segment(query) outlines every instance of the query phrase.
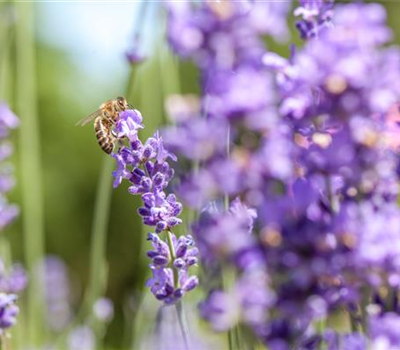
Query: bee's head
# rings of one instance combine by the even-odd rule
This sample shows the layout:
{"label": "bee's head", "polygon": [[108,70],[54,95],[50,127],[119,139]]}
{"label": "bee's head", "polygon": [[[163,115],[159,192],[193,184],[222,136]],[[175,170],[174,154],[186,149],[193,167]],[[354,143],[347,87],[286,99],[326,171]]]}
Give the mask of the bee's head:
{"label": "bee's head", "polygon": [[126,99],[122,97],[118,97],[116,100],[116,110],[119,111],[123,111],[127,109],[128,105]]}

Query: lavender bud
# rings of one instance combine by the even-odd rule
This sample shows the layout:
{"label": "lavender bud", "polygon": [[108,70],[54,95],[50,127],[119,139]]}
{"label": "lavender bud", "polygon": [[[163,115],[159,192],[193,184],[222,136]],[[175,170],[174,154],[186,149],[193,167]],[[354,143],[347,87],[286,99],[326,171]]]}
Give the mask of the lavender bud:
{"label": "lavender bud", "polygon": [[[153,251],[149,250],[151,251],[147,251],[147,256],[152,259],[153,257],[154,259],[154,257],[159,255],[159,253],[155,251]],[[150,238],[147,239],[150,240]]]}
{"label": "lavender bud", "polygon": [[152,260],[154,264],[154,265],[159,266],[165,266],[167,265],[169,261],[168,260],[165,256],[160,255],[156,255],[158,256],[155,256]]}
{"label": "lavender bud", "polygon": [[148,174],[152,175],[154,171],[154,167],[155,168],[153,163],[151,161],[147,161],[145,164],[146,169],[148,173]]}
{"label": "lavender bud", "polygon": [[156,226],[156,233],[160,233],[165,230],[166,230],[168,226],[166,222],[164,221],[159,221]]}
{"label": "lavender bud", "polygon": [[175,216],[179,216],[181,214],[182,210],[182,204],[178,202],[174,202],[176,203],[171,204],[172,208],[172,215]]}
{"label": "lavender bud", "polygon": [[178,299],[182,297],[184,295],[184,291],[182,289],[178,288],[179,289],[175,290],[174,295],[174,297]]}
{"label": "lavender bud", "polygon": [[140,193],[140,188],[137,186],[131,186],[128,188],[128,192],[133,195],[135,195],[139,193]]}
{"label": "lavender bud", "polygon": [[151,158],[153,152],[153,148],[149,145],[146,145],[143,150],[143,156],[146,160],[147,159]]}
{"label": "lavender bud", "polygon": [[168,170],[165,177],[167,182],[169,182],[174,176],[174,168],[173,170],[172,168]]}
{"label": "lavender bud", "polygon": [[163,187],[165,179],[164,175],[160,173],[158,173],[154,176],[153,181],[154,185],[158,187]]}
{"label": "lavender bud", "polygon": [[165,287],[165,290],[167,295],[171,295],[174,291],[174,287],[170,284],[168,282]]}
{"label": "lavender bud", "polygon": [[176,253],[176,257],[179,258],[180,258],[184,257],[187,251],[188,246],[184,244],[180,244],[182,245],[179,245],[177,250]]}
{"label": "lavender bud", "polygon": [[173,263],[175,267],[179,269],[184,267],[186,265],[185,262],[182,258],[179,258],[175,259],[174,263]]}
{"label": "lavender bud", "polygon": [[187,263],[189,266],[193,266],[193,265],[197,264],[198,260],[197,257],[188,257],[187,259]]}
{"label": "lavender bud", "polygon": [[173,194],[169,194],[166,199],[170,204],[171,202],[171,204],[176,202],[177,200],[176,201],[176,196]]}
{"label": "lavender bud", "polygon": [[143,177],[146,175],[141,169],[135,168],[135,169],[132,173],[130,179],[130,181],[136,185],[140,185]]}
{"label": "lavender bud", "polygon": [[181,288],[187,292],[194,289],[199,283],[197,276],[192,276],[191,277],[190,276]]}
{"label": "lavender bud", "polygon": [[153,193],[146,193],[141,196],[143,197],[141,197],[146,207],[150,208],[154,206],[155,204],[155,197]]}
{"label": "lavender bud", "polygon": [[137,211],[139,215],[143,217],[147,217],[151,215],[150,209],[143,207],[139,207]]}
{"label": "lavender bud", "polygon": [[143,217],[143,223],[149,226],[155,226],[157,224],[158,220],[152,217],[148,216],[147,217]]}
{"label": "lavender bud", "polygon": [[168,219],[167,222],[168,227],[173,227],[178,225],[182,223],[182,220],[181,219],[174,217],[172,217]]}
{"label": "lavender bud", "polygon": [[161,165],[160,170],[160,172],[164,173],[162,174],[167,174],[170,169],[170,167],[168,163],[166,162],[165,162]]}
{"label": "lavender bud", "polygon": [[136,151],[140,149],[142,146],[142,144],[140,140],[137,140],[130,142],[131,148]]}
{"label": "lavender bud", "polygon": [[143,177],[141,180],[140,184],[142,188],[146,191],[149,191],[151,189],[152,183],[151,179],[147,177]]}

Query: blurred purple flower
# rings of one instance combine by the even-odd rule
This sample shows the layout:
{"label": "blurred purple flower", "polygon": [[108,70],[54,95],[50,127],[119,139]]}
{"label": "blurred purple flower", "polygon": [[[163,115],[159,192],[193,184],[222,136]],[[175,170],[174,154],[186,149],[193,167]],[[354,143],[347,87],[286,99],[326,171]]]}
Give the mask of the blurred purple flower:
{"label": "blurred purple flower", "polygon": [[400,326],[400,316],[392,312],[389,312],[382,315],[378,315],[370,317],[369,322],[369,336],[372,340],[371,348],[378,349],[392,349],[394,350],[400,348],[400,335],[398,331]]}
{"label": "blurred purple flower", "polygon": [[96,318],[101,321],[101,322],[106,323],[110,322],[114,316],[114,307],[113,302],[109,299],[104,297],[98,299],[93,306],[93,312]]}
{"label": "blurred purple flower", "polygon": [[226,291],[218,290],[212,291],[204,302],[201,303],[200,308],[202,316],[210,322],[215,330],[220,331],[225,331],[234,327],[237,323],[242,322],[251,326],[255,329],[260,329],[264,326],[268,316],[268,309],[272,306],[275,299],[274,293],[269,288],[269,283],[266,273],[260,269],[248,269],[243,276],[240,277],[231,290]]}
{"label": "blurred purple flower", "polygon": [[8,329],[16,324],[16,318],[19,312],[19,307],[15,304],[17,297],[15,294],[0,293],[0,334],[3,334],[4,330]]}
{"label": "blurred purple flower", "polygon": [[69,350],[95,350],[95,336],[92,329],[88,326],[80,326],[76,327],[69,333],[67,341]]}
{"label": "blurred purple flower", "polygon": [[[331,349],[344,348],[364,349],[368,345],[365,337],[356,333],[344,335],[332,334],[330,339],[311,331],[313,323],[344,307],[351,312],[360,307],[365,288],[398,287],[400,282],[397,236],[400,214],[397,206],[399,169],[398,151],[387,144],[387,113],[398,102],[400,94],[400,50],[386,45],[392,34],[387,26],[384,8],[377,4],[355,4],[337,5],[333,12],[332,1],[302,0],[294,15],[301,16],[297,29],[307,41],[301,49],[292,51],[288,59],[265,50],[260,34],[270,33],[267,23],[262,30],[253,9],[272,9],[274,5],[243,2],[203,3],[192,7],[190,3],[169,4],[168,36],[173,49],[183,58],[191,58],[200,69],[202,117],[190,124],[190,119],[180,120],[176,126],[165,133],[174,150],[195,163],[190,174],[182,170],[181,197],[190,205],[203,211],[192,228],[207,272],[227,268],[236,274],[232,285],[224,289],[210,285],[208,298],[202,303],[202,314],[217,330],[226,330],[243,321],[270,349],[316,349],[324,341]],[[157,288],[171,283],[171,273],[157,269],[154,284]],[[262,276],[260,286],[253,281],[241,283],[254,270]],[[211,127],[208,145],[204,136],[207,123]],[[251,216],[245,207],[254,207],[258,217]],[[163,266],[169,260],[165,256],[156,261]],[[222,202],[230,202],[230,209],[222,210]],[[394,341],[385,340],[386,348],[392,347]],[[216,121],[226,129],[219,130]]]}
{"label": "blurred purple flower", "polygon": [[22,265],[18,264],[15,264],[8,269],[6,269],[2,261],[0,261],[0,291],[5,293],[9,293],[16,294],[24,290],[27,284],[27,280],[28,280],[26,272]]}
{"label": "blurred purple flower", "polygon": [[68,324],[72,318],[71,295],[70,284],[67,267],[62,259],[56,256],[50,255],[44,259],[39,267],[39,272],[43,285],[45,295],[46,307],[46,320],[49,327],[52,331],[59,332],[63,330]]}

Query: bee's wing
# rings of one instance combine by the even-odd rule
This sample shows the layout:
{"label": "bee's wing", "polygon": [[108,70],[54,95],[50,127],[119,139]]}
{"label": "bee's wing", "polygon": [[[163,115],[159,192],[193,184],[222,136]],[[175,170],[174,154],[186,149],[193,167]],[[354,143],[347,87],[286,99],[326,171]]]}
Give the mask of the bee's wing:
{"label": "bee's wing", "polygon": [[75,126],[83,126],[89,123],[95,119],[95,118],[99,116],[103,113],[101,109],[98,110],[92,113],[86,117],[82,119],[75,124]]}

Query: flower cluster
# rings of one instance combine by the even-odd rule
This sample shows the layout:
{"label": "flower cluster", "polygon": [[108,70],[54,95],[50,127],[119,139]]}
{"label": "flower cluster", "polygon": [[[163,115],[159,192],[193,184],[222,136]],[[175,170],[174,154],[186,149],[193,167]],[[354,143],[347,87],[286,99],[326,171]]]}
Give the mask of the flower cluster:
{"label": "flower cluster", "polygon": [[18,127],[19,125],[19,120],[16,116],[5,103],[0,101],[0,163],[2,161],[0,173],[0,229],[4,229],[8,224],[12,222],[19,213],[19,209],[14,205],[8,204],[5,194],[13,188],[15,182],[11,176],[11,169],[9,164],[5,164],[4,161],[13,153],[13,146],[5,139],[9,136],[9,131]]}
{"label": "flower cluster", "polygon": [[[400,210],[398,206],[399,156],[388,135],[399,132],[388,114],[400,99],[400,49],[387,45],[391,37],[384,8],[377,4],[346,4],[333,6],[333,1],[301,0],[294,14],[301,17],[296,26],[305,42],[302,48],[292,50],[289,59],[266,50],[261,35],[278,36],[267,25],[273,20],[284,29],[288,3],[227,2],[191,4],[168,4],[168,37],[172,48],[184,59],[193,59],[200,71],[202,85],[201,108],[166,130],[164,134],[168,148],[193,163],[190,175],[181,168],[181,195],[188,205],[202,212],[192,228],[204,263],[214,280],[204,287],[210,293],[201,306],[202,315],[218,330],[232,329],[240,322],[248,326],[270,349],[315,348],[322,342],[332,349],[346,342],[354,348],[364,349],[368,340],[358,333],[342,335],[317,332],[314,325],[341,308],[346,308],[353,324],[366,326],[366,317],[360,317],[359,310],[365,314],[369,304],[397,293],[400,286],[399,246]],[[371,318],[369,340],[395,349],[400,343],[384,325],[379,329]],[[381,320],[397,318],[398,308],[384,299]],[[233,274],[233,282],[218,284],[225,274]],[[260,27],[256,19],[263,9],[265,26]],[[393,291],[382,298],[382,289]],[[366,288],[373,297],[366,299]],[[254,208],[250,216],[247,208]]]}
{"label": "flower cluster", "polygon": [[0,335],[7,329],[15,325],[17,316],[19,313],[19,309],[16,303],[18,296],[17,294],[25,289],[27,282],[27,277],[25,271],[21,265],[16,264],[7,269],[5,267],[2,261],[0,261]]}
{"label": "flower cluster", "polygon": [[[151,242],[154,250],[147,251],[148,256],[152,261],[150,267],[152,271],[153,277],[147,281],[147,285],[158,300],[163,300],[166,304],[170,304],[178,300],[187,292],[195,288],[198,284],[198,280],[196,276],[189,276],[188,271],[189,267],[195,265],[197,262],[198,251],[191,236],[182,236],[177,239],[175,235],[171,234],[169,242],[170,246],[159,238],[156,234],[149,233],[148,238]],[[172,268],[176,270],[175,274]]]}
{"label": "flower cluster", "polygon": [[[20,211],[16,205],[9,204],[6,197],[6,193],[12,189],[14,185],[14,180],[11,175],[12,167],[4,161],[13,153],[13,146],[6,140],[9,135],[10,130],[17,128],[19,125],[19,120],[16,116],[10,109],[6,103],[0,101],[0,160],[1,164],[0,169],[0,230],[2,230],[13,221]],[[26,273],[22,266],[18,264],[13,265],[10,269],[6,269],[1,259],[0,262],[0,334],[15,324],[19,309],[16,304],[17,294],[25,288],[27,281]]]}
{"label": "flower cluster", "polygon": [[332,10],[333,4],[333,0],[300,0],[300,4],[301,6],[296,9],[294,13],[295,16],[300,16],[303,18],[301,20],[297,21],[296,26],[299,31],[302,38],[305,39],[316,37],[322,29],[331,25]]}
{"label": "flower cluster", "polygon": [[[138,130],[143,128],[141,114],[136,110],[128,110],[120,113],[115,129],[120,140],[128,139],[128,146],[121,142],[118,152],[112,156],[117,160],[117,169],[113,174],[115,178],[114,186],[116,187],[125,179],[130,181],[129,194],[140,195],[144,205],[137,210],[142,219],[144,224],[154,227],[155,233],[149,233],[148,238],[154,248],[147,253],[152,261],[150,265],[153,276],[147,283],[156,298],[168,304],[172,303],[180,299],[184,294],[197,286],[198,280],[196,276],[189,277],[188,271],[190,267],[196,264],[198,251],[194,246],[194,240],[189,236],[182,236],[178,238],[172,233],[172,229],[183,222],[179,217],[182,210],[182,204],[178,202],[174,194],[166,194],[165,190],[175,173],[168,163],[168,159],[176,161],[176,157],[165,149],[162,138],[157,132],[143,144],[138,137]],[[168,244],[160,239],[158,235],[165,232]]]}

